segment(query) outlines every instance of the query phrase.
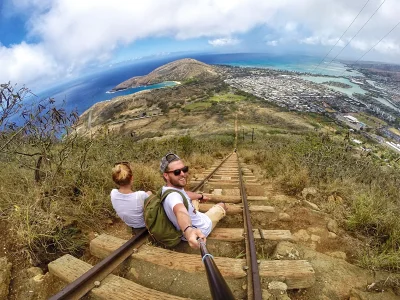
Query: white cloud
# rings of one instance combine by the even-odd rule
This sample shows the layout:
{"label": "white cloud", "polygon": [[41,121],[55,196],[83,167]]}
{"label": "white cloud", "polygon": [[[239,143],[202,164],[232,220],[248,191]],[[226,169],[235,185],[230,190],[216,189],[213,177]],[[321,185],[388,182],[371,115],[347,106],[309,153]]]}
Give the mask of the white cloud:
{"label": "white cloud", "polygon": [[51,55],[47,52],[45,48],[40,45],[29,45],[23,42],[24,43],[7,48],[3,46],[0,46],[0,59],[1,63],[0,82],[6,82],[11,81],[12,83],[25,84],[32,83],[33,80],[40,80],[51,81],[59,70],[57,63],[51,59]]}
{"label": "white cloud", "polygon": [[389,40],[384,40],[376,46],[375,50],[382,53],[390,54],[394,54],[399,55],[400,53],[400,47],[399,43],[396,43],[396,41],[387,39]]}
{"label": "white cloud", "polygon": [[320,41],[319,37],[315,36],[311,36],[313,37],[308,37],[300,40],[300,43],[308,44],[312,45],[316,45],[316,44],[320,43]]}
{"label": "white cloud", "polygon": [[351,46],[356,49],[361,50],[363,52],[367,51],[367,50],[374,45],[372,44],[374,43],[363,40],[354,40],[351,42]]}
{"label": "white cloud", "polygon": [[215,47],[228,46],[236,45],[240,43],[240,40],[232,38],[217,38],[219,39],[210,40],[207,42],[211,45]]}
{"label": "white cloud", "polygon": [[301,38],[298,43],[312,45],[317,45],[319,44],[325,46],[332,46],[336,45],[338,47],[343,47],[348,43],[342,40],[342,39],[338,41],[339,37],[329,38],[322,37],[322,38],[319,36],[309,36],[311,37]]}
{"label": "white cloud", "polygon": [[[23,44],[25,49],[31,47],[30,53],[37,53],[38,57],[32,60],[40,61],[45,57],[49,63],[44,64],[39,72],[31,72],[29,77],[21,69],[15,68],[12,72],[8,69],[1,69],[1,78],[17,79],[26,83],[44,79],[41,73],[47,73],[52,79],[57,73],[60,79],[78,73],[90,64],[103,63],[108,61],[119,47],[129,45],[141,39],[149,37],[168,37],[178,39],[186,39],[204,37],[210,38],[211,43],[215,45],[234,45],[241,42],[237,39],[231,38],[220,39],[215,37],[229,36],[233,33],[244,33],[271,16],[277,5],[273,4],[267,4],[258,0],[242,1],[205,1],[153,0],[134,2],[128,2],[124,0],[87,0],[83,1],[57,0],[47,0],[43,2],[38,0],[14,0],[15,7],[32,16],[28,22],[30,37],[40,42],[34,45]],[[16,51],[16,47],[11,47],[6,49],[9,54],[22,62],[27,60]],[[0,65],[8,64],[3,55],[0,59]],[[36,49],[42,49],[40,54]],[[13,74],[19,72],[19,76]],[[35,65],[33,61],[29,64]]]}
{"label": "white cloud", "polygon": [[349,41],[345,41],[342,39],[341,38],[338,42],[339,37],[337,37],[332,38],[325,38],[321,40],[321,44],[325,46],[331,46],[336,45],[338,47],[344,47],[347,43]]}
{"label": "white cloud", "polygon": [[291,32],[296,31],[297,27],[297,24],[293,22],[289,22],[284,26],[286,27],[284,27],[286,31]]}
{"label": "white cloud", "polygon": [[[244,44],[246,32],[254,28],[267,28],[265,33],[272,32],[272,37],[267,39],[267,45],[281,47],[294,41],[301,44],[330,46],[334,44],[364,5],[365,0],[286,0],[276,1],[254,0],[185,1],[177,0],[151,0],[134,2],[123,0],[88,0],[82,1],[60,0],[13,0],[16,8],[30,15],[28,23],[29,35],[38,43],[34,44],[23,43],[8,48],[0,47],[0,79],[27,83],[41,80],[58,79],[77,74],[90,64],[107,62],[121,46],[126,46],[148,37],[167,37],[179,40],[195,38],[207,38],[209,44],[216,46],[231,46],[237,44],[241,41],[230,36],[239,36]],[[349,49],[359,50],[366,48],[360,45],[373,45],[398,22],[400,11],[400,0],[387,0],[379,11],[354,41],[349,45]],[[392,53],[395,60],[400,44],[400,26],[389,38],[373,51],[376,55],[385,54],[385,58],[392,57],[387,53]],[[380,4],[382,0],[371,0],[363,12],[339,44],[342,45],[350,39]]]}

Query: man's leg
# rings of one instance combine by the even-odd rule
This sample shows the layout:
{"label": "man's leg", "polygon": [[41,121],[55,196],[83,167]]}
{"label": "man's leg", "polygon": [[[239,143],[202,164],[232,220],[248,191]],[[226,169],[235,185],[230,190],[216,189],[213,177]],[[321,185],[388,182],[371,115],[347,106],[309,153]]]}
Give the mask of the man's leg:
{"label": "man's leg", "polygon": [[226,215],[225,204],[223,203],[219,203],[215,205],[205,213],[211,220],[212,222],[212,230],[213,230],[218,222]]}

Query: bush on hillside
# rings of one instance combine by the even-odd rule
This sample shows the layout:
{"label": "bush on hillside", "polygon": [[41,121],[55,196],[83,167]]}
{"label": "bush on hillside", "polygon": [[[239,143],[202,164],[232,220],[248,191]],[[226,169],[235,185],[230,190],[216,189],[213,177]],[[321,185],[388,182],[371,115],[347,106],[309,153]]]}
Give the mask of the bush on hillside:
{"label": "bush on hillside", "polygon": [[306,169],[299,169],[295,170],[289,170],[281,176],[279,177],[278,181],[283,191],[288,195],[294,196],[300,194],[303,190],[305,188],[309,185],[310,181],[309,179],[308,172]]}
{"label": "bush on hillside", "polygon": [[[240,145],[239,152],[244,154],[244,162],[258,164],[261,168],[265,177],[276,181],[287,194],[292,195],[299,194],[304,187],[312,186],[317,188],[320,193],[317,197],[318,205],[334,215],[341,224],[347,229],[364,235],[371,240],[369,252],[359,257],[361,265],[376,268],[394,269],[399,270],[400,252],[400,228],[396,213],[400,208],[398,200],[400,196],[400,170],[396,168],[380,167],[382,161],[372,156],[361,156],[349,149],[347,142],[341,139],[337,141],[327,136],[311,132],[306,135],[271,135],[264,131],[260,131],[254,143]],[[331,199],[341,199],[337,203]],[[389,258],[386,263],[383,258]]]}

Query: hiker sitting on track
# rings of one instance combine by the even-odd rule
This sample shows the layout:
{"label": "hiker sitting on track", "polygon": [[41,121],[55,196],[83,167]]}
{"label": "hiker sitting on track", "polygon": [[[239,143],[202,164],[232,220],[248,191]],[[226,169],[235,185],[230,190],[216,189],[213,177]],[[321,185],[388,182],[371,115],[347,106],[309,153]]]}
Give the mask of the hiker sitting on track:
{"label": "hiker sitting on track", "polygon": [[189,167],[185,166],[183,161],[175,154],[169,153],[161,159],[160,170],[163,174],[163,178],[167,184],[162,189],[163,193],[170,189],[174,189],[178,191],[187,198],[188,204],[188,210],[184,205],[182,196],[178,193],[170,193],[165,199],[163,203],[164,210],[170,220],[178,230],[182,230],[183,234],[182,239],[187,240],[189,244],[192,248],[199,248],[197,239],[201,238],[205,239],[209,235],[216,225],[226,214],[226,207],[224,203],[218,203],[205,213],[198,212],[194,207],[191,199],[208,200],[206,196],[184,190],[187,180]]}
{"label": "hiker sitting on track", "polygon": [[130,227],[131,227],[133,232],[137,233],[140,229],[145,228],[145,225],[143,213],[144,200],[152,194],[151,191],[146,192],[142,191],[138,191],[134,192],[132,189],[133,177],[132,170],[129,162],[117,162],[112,169],[112,180],[120,187],[117,189],[113,189],[110,194],[113,207],[119,217]]}

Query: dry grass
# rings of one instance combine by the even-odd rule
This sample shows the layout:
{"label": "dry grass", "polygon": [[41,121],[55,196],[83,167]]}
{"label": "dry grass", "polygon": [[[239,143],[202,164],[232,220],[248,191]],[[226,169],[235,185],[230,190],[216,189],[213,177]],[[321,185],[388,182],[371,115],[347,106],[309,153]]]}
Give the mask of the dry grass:
{"label": "dry grass", "polygon": [[87,246],[86,232],[102,230],[106,225],[106,220],[116,217],[109,198],[110,190],[115,187],[111,179],[111,168],[116,161],[131,161],[134,174],[134,186],[136,190],[155,191],[164,184],[158,169],[160,158],[171,150],[188,161],[191,166],[200,169],[208,167],[219,156],[223,156],[232,150],[232,135],[223,134],[195,139],[189,136],[183,136],[179,138],[168,139],[135,141],[129,137],[103,134],[92,140],[83,138],[76,140],[70,153],[57,168],[55,167],[56,157],[66,141],[61,141],[48,155],[52,158],[41,167],[42,178],[40,182],[35,182],[33,170],[26,168],[22,161],[17,161],[11,156],[0,156],[0,198],[0,217],[7,222],[11,230],[9,243],[25,251],[36,264],[45,263],[64,253],[78,254]]}
{"label": "dry grass", "polygon": [[[107,219],[116,217],[109,199],[109,194],[114,185],[111,179],[111,168],[116,161],[129,161],[133,164],[135,189],[156,190],[163,184],[158,168],[160,158],[171,150],[186,160],[193,170],[201,171],[211,165],[214,160],[222,158],[234,148],[233,121],[229,115],[215,115],[209,118],[202,115],[191,116],[175,112],[168,117],[161,118],[149,124],[147,129],[136,127],[138,136],[134,139],[129,135],[99,133],[94,140],[80,138],[69,146],[71,150],[58,167],[60,150],[67,141],[62,141],[48,153],[48,158],[41,168],[42,178],[38,184],[34,179],[34,171],[26,167],[30,161],[29,156],[16,160],[15,156],[5,154],[0,156],[0,217],[7,221],[11,230],[12,243],[26,249],[37,262],[46,262],[65,252],[80,252],[86,244],[84,231],[103,229]],[[371,250],[360,258],[360,264],[373,268],[386,268],[397,269],[400,258],[400,230],[395,213],[399,211],[400,187],[400,172],[398,168],[382,167],[382,160],[373,156],[363,157],[350,150],[343,139],[314,131],[313,128],[322,128],[324,119],[313,119],[314,125],[307,124],[307,118],[297,114],[292,122],[290,113],[279,113],[274,110],[250,104],[248,111],[241,100],[239,118],[239,128],[256,128],[254,143],[250,143],[248,134],[244,144],[239,137],[238,149],[241,158],[245,163],[257,165],[266,180],[277,183],[288,195],[299,195],[304,187],[317,187],[319,192],[315,201],[348,229],[368,236],[371,241]],[[193,131],[196,135],[189,135],[184,133]],[[164,136],[175,135],[170,138]]]}

